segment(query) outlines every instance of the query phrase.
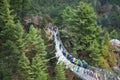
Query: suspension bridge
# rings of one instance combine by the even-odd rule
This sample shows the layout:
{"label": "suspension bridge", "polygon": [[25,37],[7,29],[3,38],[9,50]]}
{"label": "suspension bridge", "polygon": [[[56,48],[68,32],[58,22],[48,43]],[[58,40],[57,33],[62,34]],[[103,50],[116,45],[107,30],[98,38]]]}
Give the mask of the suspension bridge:
{"label": "suspension bridge", "polygon": [[53,25],[49,25],[49,30],[51,30],[54,36],[54,39],[56,52],[55,53],[57,59],[58,57],[58,61],[57,64],[62,63],[64,63],[66,65],[66,69],[69,69],[73,72],[79,77],[84,80],[120,80],[120,75],[118,75],[114,73],[107,71],[106,70],[93,67],[87,64],[87,62],[83,60],[82,61],[78,59],[77,59],[71,55],[70,54],[65,48],[63,45],[62,40],[61,42],[59,31],[57,27]]}

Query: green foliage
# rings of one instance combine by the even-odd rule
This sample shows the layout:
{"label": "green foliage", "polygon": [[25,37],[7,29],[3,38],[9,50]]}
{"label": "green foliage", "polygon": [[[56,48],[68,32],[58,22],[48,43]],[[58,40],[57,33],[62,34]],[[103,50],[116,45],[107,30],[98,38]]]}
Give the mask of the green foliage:
{"label": "green foliage", "polygon": [[106,33],[105,35],[103,44],[106,45],[110,45],[110,38],[109,33]]}
{"label": "green foliage", "polygon": [[31,0],[22,0],[22,4],[21,2],[22,8],[22,13],[21,11],[22,17],[26,16],[26,14],[28,14],[31,10],[31,5],[32,7]]}
{"label": "green foliage", "polygon": [[56,71],[56,80],[66,80],[65,69],[63,64],[57,64],[56,69],[55,67]]}
{"label": "green foliage", "polygon": [[48,78],[48,74],[46,73],[47,65],[46,67],[47,63],[46,54],[47,54],[45,50],[45,46],[43,41],[40,35],[40,31],[39,31],[32,26],[30,28],[29,34],[27,34],[26,41],[27,46],[26,44],[26,51],[25,49],[26,53],[26,54],[30,62],[31,70],[32,74],[31,72],[31,78],[33,78],[33,80],[47,80]]}
{"label": "green foliage", "polygon": [[117,60],[116,61],[115,54],[112,49],[112,46],[110,42],[110,37],[108,33],[106,33],[101,43],[100,50],[101,48],[100,53],[101,53],[103,62],[99,62],[102,63],[106,64],[104,65],[100,64],[102,68],[104,68],[108,70],[109,69],[110,71],[110,68],[116,65],[117,64],[115,64]]}
{"label": "green foliage", "polygon": [[101,58],[99,63],[99,67],[104,68],[102,69],[110,70],[110,67],[107,61],[104,57],[99,57]]}
{"label": "green foliage", "polygon": [[16,15],[15,19],[18,20],[16,19],[20,19],[21,14],[22,10],[22,5],[21,4],[23,0],[10,0],[11,9],[14,11],[11,13]]}
{"label": "green foliage", "polygon": [[115,1],[111,0],[106,0],[110,3],[113,4],[120,5],[120,0],[113,0]]}
{"label": "green foliage", "polygon": [[120,28],[119,25],[120,27],[120,22],[119,24],[120,18],[120,12],[116,11],[113,11],[110,16],[109,18],[112,26],[117,27],[115,28]]}
{"label": "green foliage", "polygon": [[23,20],[23,16],[24,17],[28,14],[33,10],[32,7],[31,0],[10,0],[11,8],[12,10],[13,8],[13,10],[12,14],[16,14],[16,19],[20,19],[20,16]]}
{"label": "green foliage", "polygon": [[34,9],[35,15],[37,13],[38,14],[42,14],[40,13],[44,14],[48,14],[53,18],[54,18],[58,17],[59,13],[61,13],[61,12],[65,7],[70,6],[74,7],[79,4],[77,3],[82,0],[32,0],[32,6]]}
{"label": "green foliage", "polygon": [[31,73],[32,75],[31,69],[30,65],[29,67],[30,63],[26,55],[24,54],[26,53],[22,53],[19,60],[18,65],[18,77],[19,75],[18,80],[35,80],[31,78]]}
{"label": "green foliage", "polygon": [[[2,2],[1,0],[0,6],[1,10],[0,8],[1,11],[0,20],[1,18],[0,23],[0,28],[1,32],[0,30],[1,34],[0,35],[2,40],[5,42],[5,40],[8,40],[6,38],[13,40],[15,40],[16,39],[14,35],[13,35],[15,32],[15,25],[13,21],[13,18],[15,17],[11,16],[11,11],[9,10],[10,6],[8,1],[7,0],[3,0]],[[14,33],[11,33],[12,32]],[[14,37],[11,37],[12,36]]]}
{"label": "green foliage", "polygon": [[[0,60],[1,64],[3,62],[4,64],[0,66],[7,69],[5,69],[5,71],[8,70],[6,73],[6,75],[2,70],[1,75],[4,80],[4,76],[5,78],[7,75],[9,78],[13,76],[17,73],[16,77],[13,77],[19,80],[23,79],[30,80],[37,80],[38,78],[39,77],[35,78],[30,75],[40,75],[38,74],[40,73],[34,74],[35,72],[35,71],[31,69],[33,69],[30,65],[32,58],[31,59],[31,60],[28,59],[29,57],[25,55],[24,50],[25,52],[25,44],[26,44],[30,45],[28,43],[24,41],[23,36],[24,36],[24,32],[22,27],[20,23],[14,24],[14,20],[13,22],[14,17],[10,15],[12,14],[11,13],[9,9],[10,8],[9,4],[7,0],[4,0],[3,3],[4,3],[3,5],[1,4],[2,7],[5,7],[5,9],[2,13],[1,18],[2,18],[1,25],[1,32],[0,36],[2,41],[1,48],[1,62]],[[28,36],[29,42],[35,42],[34,46],[32,46],[36,49],[30,50],[32,54],[33,54],[37,53],[35,54],[41,53],[40,55],[41,59],[45,59],[42,57],[45,56],[46,52],[45,54],[45,48],[43,47],[44,45],[41,39],[42,38],[37,38],[38,36],[37,37],[37,32],[31,31],[36,29],[31,29],[30,35]],[[34,66],[38,65],[36,64],[38,63],[34,64]],[[7,65],[5,68],[4,65]],[[12,76],[9,77],[9,75],[10,75]],[[31,43],[30,43],[31,45],[33,44]],[[41,45],[36,45],[39,44]],[[44,63],[43,65],[45,65]],[[38,71],[40,71],[39,69]],[[40,46],[42,47],[39,47]]]}
{"label": "green foliage", "polygon": [[104,14],[103,16],[103,20],[102,18],[101,21],[103,27],[107,27],[110,23],[110,20],[109,20],[107,15]]}
{"label": "green foliage", "polygon": [[89,56],[90,57],[88,61],[90,61],[90,64],[96,66],[98,66],[101,59],[100,56],[101,56],[99,46],[100,48],[100,46],[96,40],[94,40],[92,44],[91,42],[91,44],[88,50],[89,50],[90,53]]}
{"label": "green foliage", "polygon": [[[20,32],[22,33],[21,29],[18,25],[17,27],[13,20],[14,18],[15,17],[11,15],[10,7],[9,2],[9,0],[2,0],[0,3],[1,12],[0,19],[1,19],[0,22],[0,35],[1,39],[0,40],[1,40],[0,45],[1,47],[0,48],[1,54],[0,52],[1,57],[0,55],[1,58],[0,59],[1,67],[4,68],[5,71],[8,70],[6,73],[6,74],[4,74],[5,72],[2,71],[0,74],[3,75],[4,75],[3,78],[3,80],[5,76],[5,78],[10,77],[7,75],[11,75],[11,77],[15,75],[13,74],[15,74],[17,70],[18,56],[20,53],[19,48],[20,50],[21,42],[18,44],[18,41],[21,41],[20,36],[22,36],[22,35],[18,33]],[[7,65],[6,66],[6,67],[3,66]],[[7,74],[8,72],[10,74]],[[8,79],[10,80],[12,78]]]}
{"label": "green foliage", "polygon": [[[79,4],[78,2],[84,0],[1,0],[0,3],[0,79],[3,80],[49,80],[48,78],[49,76],[47,72],[47,67],[48,67],[47,63],[48,61],[45,56],[50,57],[51,54],[47,55],[46,50],[45,52],[46,46],[45,48],[44,42],[41,37],[43,35],[40,30],[41,29],[36,29],[32,26],[31,25],[29,33],[24,33],[23,27],[20,22],[17,22],[18,18],[21,21],[26,17],[28,16],[46,14],[50,15],[54,20],[56,24],[60,26],[62,34],[61,34],[63,42],[66,42],[64,47],[67,47],[69,51],[73,53],[78,57],[82,59],[84,59],[91,65],[98,66],[107,69],[109,69],[117,65],[115,64],[118,58],[119,61],[119,56],[116,56],[113,51],[113,47],[109,42],[111,38],[119,38],[119,21],[120,19],[119,6],[118,6],[120,1],[118,0],[85,0]],[[105,7],[103,5],[109,4],[109,3],[113,5],[114,3],[114,5],[109,13],[109,15],[103,11],[104,12],[100,12],[100,15],[104,14],[104,15],[101,21],[103,26],[110,28],[112,30],[109,30],[110,34],[110,36],[107,32],[101,39],[101,36],[100,36],[102,32],[101,28],[97,23],[97,16],[94,9],[90,6],[92,5],[96,10],[99,14],[98,6],[99,8],[100,9]],[[63,65],[60,64],[56,66],[56,79],[59,80],[66,80],[65,71]],[[47,22],[48,18],[47,16],[46,20],[43,20],[44,26],[43,24],[44,27]],[[51,48],[50,46],[47,50],[49,52]],[[86,3],[83,2],[87,2],[92,4],[91,5]],[[54,60],[50,62],[55,64]],[[108,27],[108,26],[112,26],[113,27]],[[65,9],[64,11],[61,10]]]}
{"label": "green foliage", "polygon": [[48,78],[47,74],[48,75],[49,74],[45,73],[47,67],[44,61],[46,59],[42,59],[44,58],[39,54],[35,54],[37,55],[33,58],[31,68],[32,66],[32,70],[34,73],[32,75],[35,80],[47,80]]}
{"label": "green foliage", "polygon": [[[1,12],[0,19],[1,17],[0,26],[0,35],[1,39],[0,48],[1,53],[0,54],[1,55],[0,62],[1,66],[0,68],[5,70],[6,72],[5,74],[5,72],[1,70],[0,73],[1,79],[5,79],[8,80],[9,77],[9,79],[26,80],[47,80],[48,76],[46,72],[47,66],[46,68],[47,63],[46,54],[44,43],[40,36],[41,34],[38,30],[33,27],[30,28],[30,31],[26,38],[25,39],[25,34],[22,26],[19,21],[16,25],[14,22],[14,16],[11,16],[11,14],[9,2],[8,0],[2,0],[0,4]],[[27,8],[25,8],[24,11],[26,11]],[[25,3],[27,3],[26,1]],[[9,71],[6,71],[7,70]]]}
{"label": "green foliage", "polygon": [[112,30],[114,31],[110,32],[110,38],[113,39],[117,39],[118,38],[118,34],[116,30]]}
{"label": "green foliage", "polygon": [[[66,38],[65,35],[68,35],[67,40],[68,38],[71,43],[71,47],[73,48],[73,53],[79,52],[78,54],[82,56],[81,53],[82,51],[86,51],[84,52],[87,53],[86,59],[88,59],[89,63],[93,65],[95,62],[97,67],[97,64],[100,58],[99,59],[100,55],[99,46],[100,46],[98,42],[99,38],[100,40],[100,36],[102,32],[101,27],[97,25],[97,16],[94,10],[89,4],[82,2],[80,2],[79,7],[78,5],[76,9],[70,8],[72,7],[68,7],[63,11],[62,18],[64,19],[62,19],[65,25],[65,29],[63,30],[62,31],[64,36],[62,37]],[[90,59],[94,60],[93,61],[93,63],[91,63]]]}
{"label": "green foliage", "polygon": [[0,62],[0,79],[3,80],[12,80],[11,72],[12,73],[9,69],[8,70],[7,64]]}

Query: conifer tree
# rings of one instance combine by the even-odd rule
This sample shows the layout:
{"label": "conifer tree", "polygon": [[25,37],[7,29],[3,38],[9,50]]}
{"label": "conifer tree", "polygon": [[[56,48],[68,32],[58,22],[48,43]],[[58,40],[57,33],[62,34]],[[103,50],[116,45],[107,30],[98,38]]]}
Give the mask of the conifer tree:
{"label": "conifer tree", "polygon": [[[62,17],[65,25],[65,29],[63,30],[62,31],[64,36],[67,35],[68,35],[67,39],[69,39],[70,44],[73,49],[73,53],[78,53],[80,56],[85,55],[87,56],[85,56],[88,60],[89,62],[89,59],[93,58],[93,64],[98,62],[99,64],[98,60],[99,62],[98,58],[100,57],[99,45],[100,46],[99,42],[100,36],[102,32],[102,29],[97,24],[97,16],[94,10],[89,4],[82,2],[80,2],[80,3],[77,7],[76,9],[69,7],[66,8],[63,12]],[[83,52],[85,53],[82,53]],[[90,62],[91,64],[91,61]]]}
{"label": "conifer tree", "polygon": [[14,18],[19,19],[21,18],[19,17],[23,18],[24,17],[32,10],[31,5],[32,7],[31,2],[33,0],[10,0],[11,8],[12,10],[13,8],[13,14],[16,14],[16,17]]}
{"label": "conifer tree", "polygon": [[29,34],[27,34],[26,41],[26,45],[27,43],[26,48],[26,54],[30,62],[31,69],[32,75],[31,73],[31,78],[33,78],[33,80],[47,80],[48,76],[48,74],[46,72],[47,67],[47,63],[46,54],[47,54],[45,50],[45,46],[43,41],[40,35],[41,35],[40,30],[39,31],[32,26],[30,28]]}
{"label": "conifer tree", "polygon": [[[108,33],[107,32],[101,42],[100,46],[101,60],[99,65],[103,68],[108,69],[106,70],[110,70],[111,67],[115,66],[116,61],[114,52],[112,50],[112,46],[110,42],[110,37]],[[103,61],[103,62],[102,63],[102,61]]]}
{"label": "conifer tree", "polygon": [[31,78],[31,74],[32,74],[31,70],[30,63],[26,55],[24,54],[26,53],[22,53],[18,62],[18,80],[35,80]]}
{"label": "conifer tree", "polygon": [[63,64],[57,64],[55,70],[56,68],[56,80],[66,80],[65,69]]}
{"label": "conifer tree", "polygon": [[32,77],[33,75],[34,80],[47,80],[49,78],[47,77],[48,75],[46,72],[45,74],[47,66],[45,63],[43,58],[41,58],[40,54],[36,54],[34,58],[32,59],[32,63],[31,67],[33,72]]}
{"label": "conifer tree", "polygon": [[102,56],[101,55],[99,63],[99,67],[107,70],[110,70],[110,68],[109,64],[106,59]]}
{"label": "conifer tree", "polygon": [[[115,57],[115,53],[113,52],[111,43],[110,42],[110,37],[108,33],[106,33],[105,36],[104,42],[105,40],[104,46],[108,47],[106,48],[106,52],[108,52],[107,55],[107,57],[105,57],[107,60],[110,67],[116,66],[116,61],[117,61]],[[104,52],[104,54],[105,54],[105,53]]]}
{"label": "conifer tree", "polygon": [[[88,61],[90,61],[90,64],[95,66],[99,66],[100,58],[101,54],[100,53],[100,49],[99,48],[100,46],[96,40],[94,40],[93,43],[92,42],[89,48],[89,52],[88,53],[90,58],[88,58]],[[89,55],[89,53],[90,53],[90,54]]]}
{"label": "conifer tree", "polygon": [[[6,75],[11,75],[8,80],[10,80],[14,78],[12,77],[16,75],[18,66],[17,66],[19,58],[19,56],[22,50],[21,50],[23,46],[22,45],[22,38],[24,31],[23,33],[23,29],[22,27],[17,25],[16,23],[15,25],[13,18],[14,20],[14,16],[12,15],[11,14],[10,6],[9,4],[9,0],[2,0],[0,3],[0,9],[1,13],[0,18],[1,19],[0,22],[0,39],[1,37],[0,42],[1,40],[0,45],[0,63],[3,63],[0,65],[3,70],[3,67],[5,71],[8,70],[6,73],[5,72],[1,72],[0,74],[5,76],[1,76],[3,77],[3,80],[4,80],[4,77],[9,77]],[[6,74],[7,72],[10,74]]]}
{"label": "conifer tree", "polygon": [[[12,75],[10,69],[8,69],[7,65],[4,63],[0,62],[0,79],[3,80],[12,80],[12,76],[11,78]],[[0,52],[0,54],[1,54],[1,53]]]}

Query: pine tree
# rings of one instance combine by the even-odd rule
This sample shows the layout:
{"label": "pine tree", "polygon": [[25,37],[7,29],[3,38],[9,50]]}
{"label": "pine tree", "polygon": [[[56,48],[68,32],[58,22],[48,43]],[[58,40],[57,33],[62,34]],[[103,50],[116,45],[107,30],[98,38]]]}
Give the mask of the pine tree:
{"label": "pine tree", "polygon": [[92,42],[89,48],[89,53],[88,53],[90,58],[87,60],[90,61],[90,65],[99,66],[99,63],[101,59],[100,56],[101,56],[99,46],[100,48],[100,46],[96,40],[94,40],[93,43]]}
{"label": "pine tree", "polygon": [[47,80],[49,78],[47,77],[48,75],[46,72],[45,74],[47,66],[43,60],[45,59],[42,59],[41,55],[40,54],[36,54],[34,58],[32,60],[32,65],[31,65],[33,73],[32,75],[34,79],[35,80]]}
{"label": "pine tree", "polygon": [[84,56],[88,59],[89,63],[91,63],[91,61],[89,61],[89,59],[94,58],[93,60],[93,64],[98,62],[99,63],[97,59],[100,57],[99,49],[100,43],[99,45],[100,36],[102,32],[102,29],[97,24],[97,16],[94,10],[89,4],[83,2],[79,2],[81,3],[77,6],[77,8],[73,9],[75,8],[67,7],[63,12],[62,17],[65,25],[65,29],[62,30],[64,36],[67,35],[68,35],[67,38],[68,39],[70,43],[72,48],[73,48],[72,52],[74,53],[78,53],[80,56],[85,55],[87,56]]}
{"label": "pine tree", "polygon": [[110,67],[106,59],[102,56],[100,58],[99,67],[107,70],[110,70]]}
{"label": "pine tree", "polygon": [[105,36],[104,42],[105,41],[104,45],[107,46],[106,52],[107,51],[108,51],[107,55],[108,56],[104,58],[107,58],[108,63],[110,67],[116,66],[116,61],[117,61],[115,57],[115,53],[113,52],[111,43],[110,42],[110,37],[108,33],[106,33]]}
{"label": "pine tree", "polygon": [[65,69],[63,64],[57,64],[55,70],[56,68],[56,80],[66,80]]}
{"label": "pine tree", "polygon": [[[17,25],[16,23],[15,25],[13,18],[14,20],[14,16],[12,15],[11,14],[10,6],[9,4],[9,0],[2,0],[0,3],[0,9],[1,13],[0,18],[1,19],[0,22],[0,39],[1,37],[0,41],[1,39],[0,46],[0,61],[2,70],[4,68],[5,71],[8,70],[7,72],[1,72],[0,74],[2,75],[3,79],[4,80],[4,76],[6,80],[7,80],[8,75],[12,75],[10,76],[9,76],[8,80],[14,79],[13,75],[14,76],[16,75],[18,66],[17,66],[19,58],[19,56],[22,51],[23,50],[21,50],[23,46],[22,43],[22,38],[24,31],[23,33],[23,29],[22,27]],[[8,73],[10,74],[5,74]]]}
{"label": "pine tree", "polygon": [[33,80],[35,79],[31,78],[31,74],[32,74],[29,60],[25,54],[26,53],[22,53],[19,60],[18,65],[18,80]]}
{"label": "pine tree", "polygon": [[[12,70],[8,69],[7,64],[0,62],[0,79],[3,80],[12,80],[12,78],[11,75],[12,77],[11,71]],[[0,54],[1,54],[1,53],[0,52]]]}
{"label": "pine tree", "polygon": [[26,48],[26,54],[30,62],[31,69],[32,75],[31,73],[31,78],[33,78],[35,80],[47,80],[48,76],[48,74],[46,72],[47,67],[47,63],[46,54],[47,54],[45,50],[45,46],[43,41],[40,35],[41,35],[40,30],[39,31],[32,26],[30,28],[29,34],[27,34],[26,41],[26,45],[27,43]]}
{"label": "pine tree", "polygon": [[[115,57],[115,53],[113,52],[111,43],[110,42],[110,37],[108,33],[107,32],[102,40],[100,48],[100,52],[102,56],[101,59],[100,64],[98,64],[102,66],[101,67],[106,69],[109,70],[114,66],[115,66],[116,61]],[[103,61],[103,62],[102,63],[102,61]]]}
{"label": "pine tree", "polygon": [[32,10],[31,5],[32,7],[31,2],[31,0],[10,0],[11,8],[12,10],[13,8],[13,12],[11,13],[16,14],[16,19],[20,19],[20,17],[23,18],[24,17]]}
{"label": "pine tree", "polygon": [[22,0],[21,6],[22,4],[22,9],[21,16],[22,18],[26,16],[26,13],[27,15],[29,11],[30,13],[31,7],[32,3],[31,5],[31,0]]}

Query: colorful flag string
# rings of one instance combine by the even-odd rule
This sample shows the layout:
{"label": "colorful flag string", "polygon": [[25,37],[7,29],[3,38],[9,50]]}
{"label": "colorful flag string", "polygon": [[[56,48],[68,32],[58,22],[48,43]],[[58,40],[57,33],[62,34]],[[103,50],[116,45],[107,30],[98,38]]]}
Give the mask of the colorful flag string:
{"label": "colorful flag string", "polygon": [[59,34],[58,28],[54,27],[53,29],[54,37],[56,52],[55,55],[56,53],[56,57],[58,57],[58,61],[57,64],[63,62],[66,66],[67,70],[68,68],[72,71],[77,75],[83,79],[88,80],[101,80],[99,75],[99,79],[98,76],[98,75],[97,71],[87,69],[88,65],[86,61],[84,60],[82,61],[77,59],[73,57],[71,57],[73,56],[69,54],[64,47],[60,39]]}

